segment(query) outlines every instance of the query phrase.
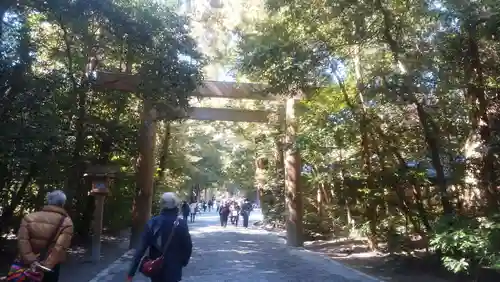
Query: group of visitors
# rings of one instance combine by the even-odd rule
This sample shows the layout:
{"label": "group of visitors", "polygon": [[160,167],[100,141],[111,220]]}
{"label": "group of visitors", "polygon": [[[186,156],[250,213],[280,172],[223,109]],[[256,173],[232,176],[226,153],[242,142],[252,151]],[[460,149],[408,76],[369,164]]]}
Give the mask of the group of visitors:
{"label": "group of visitors", "polygon": [[[144,229],[140,245],[137,249],[126,278],[130,282],[138,270],[150,278],[152,282],[174,282],[181,281],[182,270],[189,262],[192,252],[192,243],[187,223],[190,216],[190,222],[194,222],[196,215],[200,210],[211,211],[215,204],[220,217],[221,226],[226,227],[229,219],[233,225],[238,226],[239,217],[243,217],[243,226],[247,229],[250,215],[253,207],[247,198],[240,204],[236,201],[227,201],[219,203],[213,199],[206,202],[188,204],[185,200],[181,203],[174,193],[169,192],[163,194],[160,199],[161,213],[149,220]],[[64,208],[66,201],[66,195],[60,189],[47,194],[47,205],[39,211],[27,215],[22,219],[18,233],[18,256],[12,264],[8,275],[5,281],[18,282],[22,281],[31,282],[57,282],[59,277],[59,268],[64,259],[71,242],[73,234],[73,222]],[[179,219],[179,212],[182,216],[183,220]]]}
{"label": "group of visitors", "polygon": [[249,217],[251,212],[254,208],[247,198],[241,205],[236,201],[228,201],[221,203],[220,207],[218,207],[218,210],[220,218],[220,223],[222,227],[226,227],[229,220],[230,220],[231,224],[237,227],[238,225],[240,215],[243,219],[243,227],[248,228]]}
{"label": "group of visitors", "polygon": [[[21,221],[17,236],[18,254],[12,264],[6,277],[0,277],[0,281],[19,282],[58,282],[59,278],[60,265],[64,260],[67,251],[70,246],[73,234],[73,222],[64,208],[66,201],[66,196],[63,191],[57,190],[47,194],[47,204],[41,210],[27,215]],[[160,199],[161,213],[149,220],[143,232],[141,244],[137,250],[130,267],[126,280],[130,282],[138,269],[154,282],[176,282],[181,280],[182,274],[182,268],[188,264],[192,251],[192,244],[186,220],[178,220],[180,202],[174,193],[164,193]],[[157,270],[148,266],[157,266]]]}
{"label": "group of visitors", "polygon": [[195,222],[196,216],[202,212],[200,211],[206,212],[208,207],[208,209],[209,213],[212,209],[213,207],[213,202],[214,201],[210,200],[207,202],[203,200],[204,201],[198,202],[193,202],[190,204],[187,203],[187,201],[183,201],[181,207],[181,212],[183,219],[187,222],[189,216],[189,220],[191,223]]}
{"label": "group of visitors", "polygon": [[198,203],[199,212],[201,213],[201,210],[203,210],[203,212],[207,212],[207,208],[210,213],[213,208],[214,202],[212,199],[208,201],[202,200],[202,201]]}

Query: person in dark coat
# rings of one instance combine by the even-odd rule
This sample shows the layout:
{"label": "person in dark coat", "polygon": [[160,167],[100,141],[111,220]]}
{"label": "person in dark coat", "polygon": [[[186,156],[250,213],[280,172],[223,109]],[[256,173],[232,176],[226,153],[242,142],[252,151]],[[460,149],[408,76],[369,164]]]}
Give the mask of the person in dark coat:
{"label": "person in dark coat", "polygon": [[190,208],[189,203],[188,205],[186,201],[183,201],[181,208],[181,212],[183,217],[183,220],[187,222],[188,218],[190,214]]}
{"label": "person in dark coat", "polygon": [[[158,276],[151,278],[151,282],[177,282],[182,280],[182,270],[189,262],[192,252],[192,243],[188,228],[187,222],[178,218],[178,205],[179,201],[177,197],[174,193],[168,192],[162,195],[160,202],[162,209],[161,213],[149,220],[142,235],[140,246],[136,251],[129,270],[127,280],[131,281],[136,272],[143,257],[149,247],[149,258],[154,259],[160,257],[171,232],[174,232],[172,239],[164,255],[164,264]],[[177,219],[179,224],[174,229],[174,223]],[[161,241],[161,246],[158,246],[158,241]]]}
{"label": "person in dark coat", "polygon": [[219,211],[220,218],[220,222],[222,227],[226,227],[227,225],[228,220],[230,212],[229,205],[226,203],[225,203],[221,205]]}
{"label": "person in dark coat", "polygon": [[241,214],[243,218],[243,226],[246,228],[248,228],[250,212],[251,212],[253,208],[251,204],[248,199],[245,199],[245,200],[241,208]]}

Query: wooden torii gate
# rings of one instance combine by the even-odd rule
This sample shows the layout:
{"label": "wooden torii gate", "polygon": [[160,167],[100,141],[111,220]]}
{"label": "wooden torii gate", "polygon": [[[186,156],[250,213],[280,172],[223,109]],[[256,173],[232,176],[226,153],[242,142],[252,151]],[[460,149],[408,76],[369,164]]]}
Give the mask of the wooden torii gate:
{"label": "wooden torii gate", "polygon": [[[286,130],[286,155],[283,157],[283,147],[278,147],[278,159],[284,160],[285,180],[285,189],[287,212],[287,246],[303,246],[303,235],[302,218],[303,212],[300,182],[301,167],[300,162],[300,155],[295,145],[297,128],[295,104],[298,98],[287,99],[284,113],[278,111],[278,121],[283,124],[279,127]],[[130,247],[136,247],[139,240],[140,233],[151,215],[154,179],[154,152],[156,132],[155,124],[159,115],[153,107],[151,101],[144,100],[139,133],[139,156],[137,174],[137,184],[139,192],[135,200],[135,206],[144,210],[134,210]],[[239,99],[276,100],[280,98],[275,95],[263,92],[266,87],[262,84],[209,81],[205,81],[191,96],[197,97],[209,97]],[[192,107],[188,113],[181,113],[187,118],[197,120],[247,122],[269,123],[273,113],[269,111],[216,108]],[[95,89],[111,89],[129,92],[137,92],[140,81],[139,76],[123,73],[97,72],[94,85]]]}

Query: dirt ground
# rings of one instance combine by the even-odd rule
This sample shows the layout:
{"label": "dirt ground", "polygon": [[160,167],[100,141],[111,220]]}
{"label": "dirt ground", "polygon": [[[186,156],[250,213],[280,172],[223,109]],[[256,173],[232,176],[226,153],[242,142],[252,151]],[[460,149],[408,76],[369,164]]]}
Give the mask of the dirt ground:
{"label": "dirt ground", "polygon": [[314,241],[305,243],[305,248],[312,251],[324,254],[337,261],[360,271],[379,278],[384,281],[391,282],[443,282],[447,281],[454,282],[489,282],[500,281],[500,272],[492,269],[482,268],[474,279],[464,276],[454,275],[443,268],[438,258],[425,253],[425,251],[417,252],[412,255],[402,254],[396,255],[392,255],[381,253],[371,252],[368,247],[365,241],[341,238],[330,241]]}
{"label": "dirt ground", "polygon": [[381,253],[371,252],[364,241],[360,240],[343,239],[339,239],[334,241],[321,241],[305,242],[305,249],[324,254],[337,261],[363,272],[374,276],[389,282],[420,282],[424,281],[429,282],[462,281],[466,281],[452,275],[440,267],[439,261],[433,258],[424,257],[423,255],[419,256],[390,255]]}
{"label": "dirt ground", "polygon": [[[308,250],[326,255],[334,260],[387,282],[471,282],[474,280],[458,277],[453,275],[441,267],[441,263],[435,258],[425,256],[423,252],[414,256],[402,255],[392,255],[381,253],[371,252],[368,247],[367,242],[360,240],[356,240],[344,238],[338,238],[338,239],[327,241],[318,240],[305,242],[304,248]],[[267,230],[275,232],[281,237],[286,237],[284,230],[279,229],[271,226],[264,226],[260,222],[253,225]],[[500,281],[496,278],[492,280],[491,278],[477,280],[474,282],[487,282]]]}

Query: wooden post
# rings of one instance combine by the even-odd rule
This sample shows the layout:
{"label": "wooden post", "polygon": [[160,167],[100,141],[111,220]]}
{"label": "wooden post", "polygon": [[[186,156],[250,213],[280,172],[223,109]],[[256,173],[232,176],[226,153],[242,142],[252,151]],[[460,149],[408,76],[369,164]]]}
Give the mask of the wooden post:
{"label": "wooden post", "polygon": [[88,195],[93,195],[95,202],[95,207],[93,215],[92,230],[93,231],[91,253],[91,262],[97,262],[100,260],[101,250],[101,239],[103,224],[104,205],[106,196],[110,194],[110,186],[115,175],[120,169],[117,167],[102,165],[95,165],[88,168],[84,176],[91,181],[91,189]]}
{"label": "wooden post", "polygon": [[129,248],[135,248],[140,242],[140,235],[151,216],[154,180],[154,172],[155,160],[154,155],[156,140],[156,113],[151,101],[145,99],[143,103],[143,111],[141,115],[141,127],[139,130],[139,156],[137,166],[137,175],[136,184],[137,194],[134,200],[134,204],[132,216],[132,223],[130,243]]}
{"label": "wooden post", "polygon": [[104,206],[106,195],[104,194],[94,194],[95,204],[95,208],[93,218],[93,226],[92,247],[91,254],[93,262],[97,262],[100,260],[101,252],[101,239],[103,222],[103,218]]}
{"label": "wooden post", "polygon": [[301,164],[299,148],[296,143],[296,136],[298,128],[296,118],[296,99],[288,99],[286,106],[286,141],[287,147],[285,163],[285,178],[287,213],[286,227],[287,235],[287,246],[299,247],[303,246],[303,228],[302,221],[303,213],[301,188],[300,184],[301,170]]}

